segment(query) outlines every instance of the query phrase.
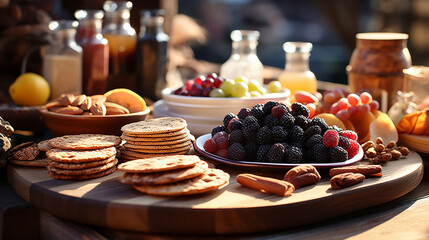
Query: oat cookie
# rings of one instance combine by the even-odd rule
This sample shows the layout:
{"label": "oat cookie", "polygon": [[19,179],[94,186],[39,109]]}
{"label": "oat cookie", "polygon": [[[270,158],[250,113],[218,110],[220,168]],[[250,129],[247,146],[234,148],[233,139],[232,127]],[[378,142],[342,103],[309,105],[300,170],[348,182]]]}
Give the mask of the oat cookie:
{"label": "oat cookie", "polygon": [[62,169],[53,167],[49,165],[48,164],[47,168],[49,172],[53,172],[57,174],[66,175],[88,175],[104,171],[113,167],[118,163],[118,159],[114,159],[114,161],[108,163],[103,165],[84,169]]}
{"label": "oat cookie", "polygon": [[25,147],[19,148],[15,148],[18,150],[16,150],[11,153],[9,158],[12,159],[24,161],[30,161],[35,159],[39,156],[40,152],[40,151],[36,143],[32,143],[31,145],[25,145]]}
{"label": "oat cookie", "polygon": [[126,141],[137,141],[141,142],[152,141],[169,141],[181,139],[186,138],[188,138],[190,134],[188,129],[184,127],[184,129],[179,131],[168,133],[152,134],[136,135],[130,136],[132,135],[127,135],[123,133],[121,136],[122,139]]}
{"label": "oat cookie", "polygon": [[96,161],[77,163],[72,163],[74,162],[68,163],[55,161],[51,159],[48,160],[48,165],[53,168],[64,169],[74,170],[79,169],[85,169],[104,165],[112,162],[115,160],[115,156],[112,156],[112,157],[105,159]]}
{"label": "oat cookie", "polygon": [[96,161],[106,159],[116,155],[116,147],[110,147],[106,148],[92,150],[70,150],[58,149],[54,148],[46,152],[47,157],[53,161],[69,163],[76,163]]}
{"label": "oat cookie", "polygon": [[57,137],[50,140],[49,141],[50,146],[54,148],[62,149],[77,150],[85,150],[105,148],[109,147],[118,146],[121,142],[120,137],[112,135],[94,134],[81,134],[77,135],[66,135],[61,137]]}
{"label": "oat cookie", "polygon": [[86,175],[64,175],[49,171],[48,172],[51,177],[55,179],[64,180],[84,180],[96,178],[108,175],[116,171],[116,166],[114,166],[104,171]]}
{"label": "oat cookie", "polygon": [[171,196],[177,196],[195,194],[203,193],[209,191],[220,188],[226,186],[229,182],[229,174],[221,170],[217,169],[209,169],[202,174],[196,177],[178,182],[166,184],[154,185],[132,185],[135,189],[141,192],[154,195]]}
{"label": "oat cookie", "polygon": [[15,146],[9,150],[9,153],[12,153],[25,147],[26,147],[30,146],[34,144],[35,143],[31,141],[29,142],[25,142]]}
{"label": "oat cookie", "polygon": [[155,157],[165,156],[174,155],[179,155],[174,153],[170,154],[166,153],[162,154],[149,154],[132,151],[124,149],[121,149],[121,153],[120,156],[123,157],[123,156],[127,158],[131,158],[131,157],[135,159],[143,159]]}
{"label": "oat cookie", "polygon": [[131,173],[145,173],[165,171],[184,168],[192,167],[196,165],[200,160],[199,156],[193,155],[172,155],[170,156],[166,156],[156,157],[145,159],[140,159],[123,163],[118,166],[118,170]]}
{"label": "oat cookie", "polygon": [[48,159],[46,158],[39,158],[41,159],[36,159],[28,161],[29,160],[20,160],[12,159],[9,161],[13,164],[22,166],[39,167],[45,168],[46,167],[48,163]]}
{"label": "oat cookie", "polygon": [[135,145],[159,145],[157,146],[166,145],[170,145],[177,144],[185,142],[190,142],[190,138],[189,137],[185,137],[180,139],[175,140],[171,140],[153,141],[133,141],[129,140],[125,142]]}
{"label": "oat cookie", "polygon": [[180,148],[187,147],[191,144],[190,141],[187,141],[179,143],[175,144],[159,145],[136,145],[128,142],[123,145],[125,148],[130,149],[139,149],[162,150],[176,149]]}
{"label": "oat cookie", "polygon": [[165,133],[179,131],[186,128],[187,124],[185,120],[181,118],[167,117],[157,118],[131,123],[124,126],[120,129],[127,135],[151,134],[160,133]]}
{"label": "oat cookie", "polygon": [[137,185],[150,184],[148,185],[159,184],[163,184],[175,182],[195,177],[199,175],[204,173],[208,168],[208,164],[204,161],[200,161],[193,167],[161,172],[149,173],[126,173],[120,178],[121,182],[125,184]]}
{"label": "oat cookie", "polygon": [[192,144],[190,144],[187,146],[178,148],[166,149],[145,149],[129,148],[125,148],[131,151],[140,152],[138,153],[155,154],[183,154],[188,153],[192,146]]}
{"label": "oat cookie", "polygon": [[46,140],[39,142],[37,145],[40,151],[46,152],[52,148],[49,144],[49,140]]}

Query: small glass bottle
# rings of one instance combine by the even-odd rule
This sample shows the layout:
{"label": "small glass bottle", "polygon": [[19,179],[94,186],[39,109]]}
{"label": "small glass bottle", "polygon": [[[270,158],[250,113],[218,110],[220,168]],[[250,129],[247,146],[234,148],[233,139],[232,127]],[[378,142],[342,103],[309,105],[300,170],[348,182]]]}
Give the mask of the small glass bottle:
{"label": "small glass bottle", "polygon": [[286,58],[285,68],[283,73],[279,77],[279,81],[283,87],[288,88],[291,92],[291,94],[298,90],[306,91],[310,93],[315,93],[317,90],[317,81],[315,75],[310,71],[309,66],[309,61],[310,53],[312,49],[312,44],[308,42],[287,42],[283,44],[283,48],[285,52]]}
{"label": "small glass bottle", "polygon": [[227,79],[233,79],[244,76],[250,79],[255,79],[260,82],[261,86],[263,83],[263,65],[259,59],[256,51],[258,43],[259,35],[260,35],[258,31],[244,30],[235,30],[231,32],[232,46],[232,53],[229,59],[221,66],[220,71],[220,76]]}
{"label": "small glass bottle", "polygon": [[412,92],[406,92],[398,91],[396,97],[396,103],[394,103],[387,113],[390,118],[395,125],[406,115],[416,112],[419,110],[417,104],[415,104],[416,98],[415,94]]}
{"label": "small glass bottle", "polygon": [[82,48],[75,41],[76,28],[79,22],[75,21],[61,20],[63,21],[51,21],[48,28],[51,30],[52,40],[51,44],[46,47],[44,51],[43,66],[43,75],[50,84],[51,88],[51,99],[55,99],[64,93],[73,93],[78,94],[82,93]]}
{"label": "small glass bottle", "polygon": [[79,27],[76,36],[76,40],[83,50],[83,72],[82,85],[84,94],[89,95],[104,94],[107,90],[108,64],[108,57],[109,53],[108,42],[101,33],[102,27],[102,19],[104,15],[103,11],[99,10],[79,10],[75,12],[75,16],[79,21]]}
{"label": "small glass bottle", "polygon": [[135,57],[136,37],[136,33],[130,24],[130,14],[133,4],[129,1],[106,1],[103,6],[105,13],[103,28],[103,36],[108,40],[109,46],[109,74],[108,87],[109,89],[118,88],[127,88],[136,91],[135,68]]}
{"label": "small glass bottle", "polygon": [[167,47],[169,39],[168,35],[164,33],[163,27],[164,19],[164,10],[144,10],[140,12],[141,20],[141,28],[137,43],[136,54],[136,59],[137,67],[136,71],[137,75],[137,92],[142,96],[147,97],[153,100],[157,100],[161,98],[161,90],[166,87],[167,61]]}

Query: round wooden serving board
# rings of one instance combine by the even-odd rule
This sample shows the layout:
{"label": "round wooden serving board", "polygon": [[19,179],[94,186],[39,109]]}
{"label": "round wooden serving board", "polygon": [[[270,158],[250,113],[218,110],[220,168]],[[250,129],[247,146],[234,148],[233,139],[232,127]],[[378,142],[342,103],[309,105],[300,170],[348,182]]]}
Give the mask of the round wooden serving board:
{"label": "round wooden serving board", "polygon": [[[8,171],[9,183],[21,197],[30,203],[58,217],[92,225],[117,229],[155,233],[184,234],[226,234],[271,231],[301,226],[391,201],[413,190],[420,182],[423,176],[423,161],[416,152],[411,152],[408,158],[389,162],[383,166],[383,178],[367,178],[363,182],[348,188],[337,190],[331,189],[327,172],[322,172],[322,181],[314,185],[304,187],[295,191],[290,197],[283,197],[263,193],[242,186],[235,181],[236,175],[242,171],[230,168],[223,168],[231,175],[230,184],[224,189],[194,196],[172,197],[160,197],[144,195],[127,185],[120,183],[118,177],[123,173],[117,172],[101,178],[83,181],[53,180],[44,169],[9,166]],[[270,173],[255,173],[280,178],[282,175]]]}

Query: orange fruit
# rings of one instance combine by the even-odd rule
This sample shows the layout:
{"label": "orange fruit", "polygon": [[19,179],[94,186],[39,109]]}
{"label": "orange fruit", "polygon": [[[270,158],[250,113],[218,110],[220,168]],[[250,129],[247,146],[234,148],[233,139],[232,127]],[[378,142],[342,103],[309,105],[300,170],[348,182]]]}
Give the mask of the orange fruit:
{"label": "orange fruit", "polygon": [[41,76],[37,74],[33,73],[24,73],[17,78],[11,85],[9,88],[9,93],[14,103],[21,106],[39,106],[44,104],[48,99],[50,95],[50,87],[48,82]]}
{"label": "orange fruit", "polygon": [[358,135],[359,143],[362,143],[363,140],[368,138],[369,131],[369,127],[372,121],[376,119],[372,113],[371,112],[368,112],[360,114],[359,115],[353,118],[350,118],[350,120],[355,128]]}
{"label": "orange fruit", "polygon": [[351,130],[355,132],[356,132],[356,130],[354,126],[350,120],[343,120],[343,122],[347,130]]}
{"label": "orange fruit", "polygon": [[132,113],[139,112],[144,110],[147,108],[146,103],[143,98],[136,93],[128,89],[122,88],[118,88],[109,91],[104,94],[105,98],[106,96],[106,101],[115,103],[120,105],[126,108]]}
{"label": "orange fruit", "polygon": [[370,140],[375,142],[375,141],[377,137],[381,137],[384,141],[386,144],[391,141],[397,142],[398,140],[398,133],[395,126],[393,122],[387,114],[381,112],[377,114],[379,116],[374,120],[372,121],[369,127],[370,139]]}

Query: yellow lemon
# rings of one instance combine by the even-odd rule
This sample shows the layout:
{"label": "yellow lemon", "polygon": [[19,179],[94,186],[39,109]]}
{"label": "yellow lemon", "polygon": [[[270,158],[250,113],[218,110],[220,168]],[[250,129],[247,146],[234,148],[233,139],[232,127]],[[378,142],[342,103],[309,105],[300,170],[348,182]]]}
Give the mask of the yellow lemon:
{"label": "yellow lemon", "polygon": [[25,73],[20,76],[13,82],[9,88],[9,93],[14,103],[21,106],[39,106],[44,104],[48,99],[50,95],[50,87],[48,82],[41,76],[37,74],[33,73]]}
{"label": "yellow lemon", "polygon": [[136,93],[128,89],[122,88],[117,88],[119,89],[115,89],[111,90],[104,94],[105,98],[106,96],[106,101],[116,103],[126,108],[132,113],[139,112],[144,110],[147,108],[146,103],[143,98]]}

